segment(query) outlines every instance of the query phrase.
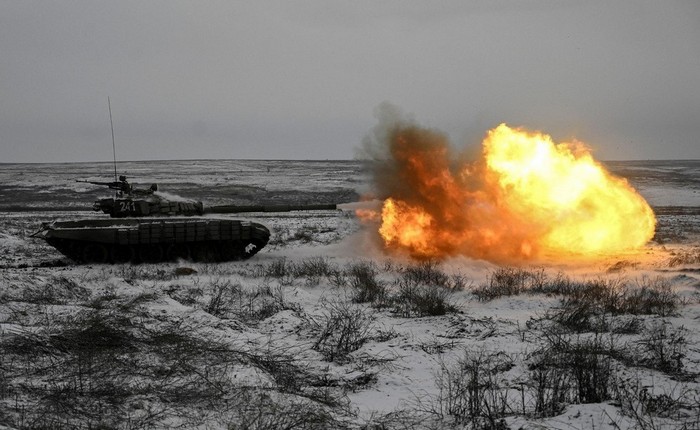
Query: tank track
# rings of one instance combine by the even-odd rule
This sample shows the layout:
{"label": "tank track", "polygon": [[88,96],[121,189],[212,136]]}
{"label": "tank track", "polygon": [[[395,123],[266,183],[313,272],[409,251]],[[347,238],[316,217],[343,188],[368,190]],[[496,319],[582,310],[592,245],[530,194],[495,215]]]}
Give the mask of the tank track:
{"label": "tank track", "polygon": [[268,229],[261,224],[236,220],[216,219],[165,219],[88,220],[57,222],[45,225],[43,230],[37,234],[65,256],[78,263],[157,263],[182,259],[199,262],[221,262],[248,259],[257,253],[267,244],[270,234]]}

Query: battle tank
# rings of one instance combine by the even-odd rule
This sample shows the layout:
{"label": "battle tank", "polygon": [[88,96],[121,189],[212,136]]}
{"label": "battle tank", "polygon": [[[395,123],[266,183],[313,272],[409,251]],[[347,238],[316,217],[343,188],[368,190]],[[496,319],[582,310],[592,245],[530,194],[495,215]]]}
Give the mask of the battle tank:
{"label": "battle tank", "polygon": [[93,206],[93,210],[109,214],[110,218],[69,221],[56,221],[43,224],[41,230],[33,235],[44,240],[70,259],[80,263],[155,263],[180,259],[207,262],[218,262],[247,259],[253,256],[268,243],[270,232],[264,225],[255,222],[202,216],[211,213],[220,214],[250,212],[282,212],[302,210],[333,210],[337,208],[335,204],[252,206],[241,206],[229,205],[206,207],[200,202],[169,200],[157,194],[158,187],[155,183],[149,189],[136,189],[129,184],[123,175],[118,181],[110,182],[79,181],[108,187],[116,191],[115,197],[97,200]]}

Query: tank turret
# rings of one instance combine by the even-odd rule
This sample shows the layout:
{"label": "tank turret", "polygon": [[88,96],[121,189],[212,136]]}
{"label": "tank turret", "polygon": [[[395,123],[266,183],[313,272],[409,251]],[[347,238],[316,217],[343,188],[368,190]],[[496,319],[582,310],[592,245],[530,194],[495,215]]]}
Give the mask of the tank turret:
{"label": "tank turret", "polygon": [[149,188],[141,189],[133,187],[127,180],[126,176],[121,175],[118,181],[109,182],[87,181],[77,181],[102,186],[106,186],[110,189],[115,190],[116,194],[114,198],[106,198],[95,201],[93,205],[93,210],[102,212],[115,218],[161,216],[169,216],[180,215],[191,216],[204,214],[202,202],[188,201],[171,201],[157,194],[158,184],[152,184]]}
{"label": "tank turret", "polygon": [[289,205],[264,205],[242,206],[229,205],[206,207],[200,202],[183,200],[173,201],[158,194],[158,187],[155,183],[149,189],[138,189],[129,184],[125,176],[120,176],[118,181],[108,182],[78,181],[107,187],[116,191],[115,197],[97,200],[93,205],[93,209],[107,214],[112,218],[92,219],[46,223],[33,236],[44,240],[70,259],[82,263],[153,263],[183,259],[197,261],[219,262],[251,258],[269,242],[270,232],[264,225],[254,222],[224,218],[202,217],[206,214],[224,214],[248,212],[283,212],[301,210],[332,210],[337,208],[335,204]]}
{"label": "tank turret", "polygon": [[[118,180],[111,182],[104,182],[88,181],[78,180],[77,182],[87,183],[95,185],[107,186],[110,189],[116,190],[118,194],[131,194],[133,190],[132,186],[128,182],[125,175],[121,175]],[[154,184],[154,185],[157,190],[157,185]]]}

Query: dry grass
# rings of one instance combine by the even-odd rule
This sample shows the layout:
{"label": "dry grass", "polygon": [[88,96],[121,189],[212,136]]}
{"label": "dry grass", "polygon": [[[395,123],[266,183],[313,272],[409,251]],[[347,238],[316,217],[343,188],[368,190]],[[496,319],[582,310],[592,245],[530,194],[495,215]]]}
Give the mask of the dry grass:
{"label": "dry grass", "polygon": [[695,265],[700,264],[700,247],[696,247],[688,250],[673,251],[667,263],[668,267],[675,267],[683,265]]}
{"label": "dry grass", "polygon": [[[614,402],[649,428],[664,419],[663,410],[673,411],[673,422],[694,424],[698,418],[687,411],[698,405],[670,392],[667,397],[635,386],[632,379],[620,380],[631,371],[652,373],[679,383],[686,398],[693,399],[697,368],[691,359],[690,333],[671,323],[684,305],[667,278],[573,280],[561,274],[549,275],[542,269],[505,268],[494,271],[483,285],[462,293],[469,280],[446,273],[435,261],[404,265],[357,261],[341,266],[324,257],[295,260],[279,259],[267,264],[197,265],[197,273],[177,277],[171,269],[146,265],[117,267],[41,278],[41,282],[12,285],[2,291],[3,322],[24,329],[0,333],[0,422],[22,429],[57,428],[160,428],[164,426],[243,428],[374,428],[467,428],[504,429],[507,417],[553,417],[572,404]],[[362,419],[349,406],[347,394],[373,388],[385,375],[398,373],[405,351],[417,351],[435,362],[435,386],[408,408]],[[508,323],[491,317],[474,318],[458,300],[491,300],[520,294],[556,296],[555,306],[535,316],[516,332]],[[435,336],[416,339],[381,327],[394,324],[401,325],[437,324]],[[499,345],[523,344],[528,339],[535,342],[516,354],[499,351]],[[305,308],[296,301],[313,293],[325,298]],[[394,354],[386,352],[384,342],[398,348]],[[277,344],[275,338],[291,340]]]}
{"label": "dry grass", "polygon": [[[0,420],[11,426],[24,429],[122,428],[137,429],[160,428],[177,423],[184,428],[224,421],[235,427],[274,428],[285,423],[293,423],[296,428],[344,428],[329,411],[342,405],[342,392],[325,386],[324,375],[310,372],[284,350],[250,350],[233,345],[226,337],[208,334],[205,326],[180,319],[161,318],[148,312],[148,308],[160,299],[158,295],[144,294],[126,297],[108,291],[98,296],[75,295],[61,302],[63,307],[71,301],[74,312],[54,315],[56,294],[41,298],[41,305],[36,299],[30,306],[41,306],[50,317],[40,320],[29,320],[21,314],[4,322],[25,325],[33,322],[34,329],[0,335]],[[231,303],[240,299],[238,286],[227,282],[217,282],[204,288],[214,294],[199,303],[222,316],[232,312],[261,313],[261,306],[239,308]],[[253,387],[242,386],[231,376],[245,369],[257,370],[268,383]],[[280,403],[265,401],[265,416],[254,415],[260,410],[259,400],[267,397]],[[274,296],[274,291],[258,292],[251,299],[254,304],[262,297]],[[71,291],[84,291],[71,284],[66,284]]]}
{"label": "dry grass", "polygon": [[375,331],[375,316],[363,307],[344,301],[329,301],[324,304],[324,312],[320,317],[311,320],[316,339],[312,347],[321,353],[325,360],[343,362],[352,352],[356,351],[373,338]]}

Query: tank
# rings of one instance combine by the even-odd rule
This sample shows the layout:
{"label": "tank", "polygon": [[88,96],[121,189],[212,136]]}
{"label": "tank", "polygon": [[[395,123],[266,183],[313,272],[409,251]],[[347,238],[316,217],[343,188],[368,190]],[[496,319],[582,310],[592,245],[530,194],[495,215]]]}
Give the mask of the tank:
{"label": "tank", "polygon": [[334,204],[290,205],[264,205],[242,206],[229,205],[206,207],[200,202],[168,200],[157,194],[158,187],[155,183],[148,189],[134,189],[122,175],[118,181],[110,182],[79,181],[108,187],[116,191],[115,197],[97,200],[92,209],[108,214],[111,218],[89,219],[73,221],[57,221],[42,224],[42,228],[31,236],[43,239],[65,256],[78,263],[155,263],[182,259],[200,262],[221,262],[248,259],[261,250],[269,242],[270,232],[264,225],[254,222],[205,216],[205,214],[224,214],[248,212],[282,212],[302,210],[333,210],[338,207]]}

